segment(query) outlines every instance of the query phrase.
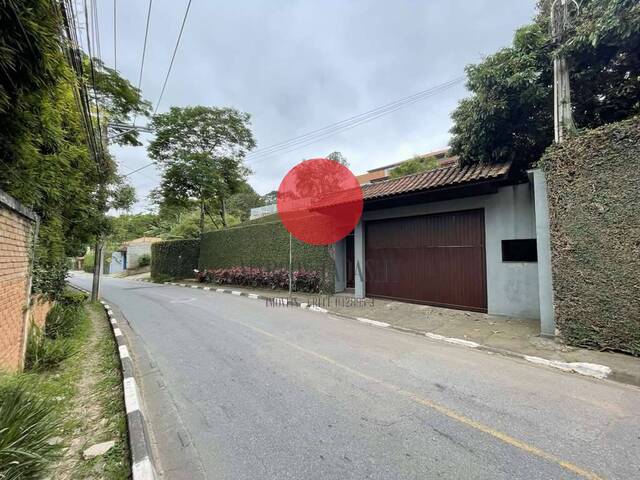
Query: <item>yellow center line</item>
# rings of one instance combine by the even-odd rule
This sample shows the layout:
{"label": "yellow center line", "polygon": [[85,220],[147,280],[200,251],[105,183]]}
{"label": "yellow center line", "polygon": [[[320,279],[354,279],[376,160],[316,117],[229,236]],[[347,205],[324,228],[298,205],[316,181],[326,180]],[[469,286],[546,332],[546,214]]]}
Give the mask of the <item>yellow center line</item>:
{"label": "yellow center line", "polygon": [[321,360],[361,378],[384,387],[416,403],[424,406],[458,422],[489,435],[511,446],[549,462],[556,464],[569,471],[583,478],[590,480],[602,480],[604,479],[595,473],[563,460],[547,452],[484,424],[474,420],[429,399],[379,379],[370,376],[343,364],[331,358],[291,342],[262,329],[237,320],[231,320],[261,334],[278,341],[292,348]]}

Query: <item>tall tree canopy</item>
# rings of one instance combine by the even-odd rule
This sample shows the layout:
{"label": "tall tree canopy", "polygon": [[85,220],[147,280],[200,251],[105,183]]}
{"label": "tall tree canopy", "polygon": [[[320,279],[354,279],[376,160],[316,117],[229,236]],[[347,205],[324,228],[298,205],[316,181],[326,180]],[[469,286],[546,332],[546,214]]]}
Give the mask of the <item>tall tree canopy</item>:
{"label": "tall tree canopy", "polygon": [[[149,105],[141,99],[140,92],[114,71],[94,59],[93,77],[78,79],[64,57],[60,15],[53,3],[47,0],[31,0],[27,2],[6,1],[0,3],[0,188],[35,210],[42,218],[37,257],[40,262],[55,262],[68,255],[78,254],[92,237],[109,228],[104,212],[108,207],[123,207],[131,202],[134,195],[132,187],[125,184],[117,174],[117,165],[105,148],[98,167],[87,146],[87,137],[74,95],[74,89],[78,83],[90,84],[95,78],[96,90],[90,89],[92,100],[95,93],[103,120],[127,121],[131,114],[145,114]],[[135,134],[117,138],[120,143],[136,143]],[[106,185],[100,190],[97,185]]]}
{"label": "tall tree canopy", "polygon": [[564,54],[569,62],[572,102],[577,128],[590,128],[640,113],[640,4],[635,0],[583,0],[562,43],[558,46],[552,45],[549,29],[549,15],[551,0],[541,0],[538,5],[539,13],[533,23],[518,30],[514,37],[513,44],[488,57],[481,63],[467,67],[467,86],[472,95],[462,100],[452,115],[454,123],[451,144],[453,154],[459,155],[462,163],[513,161],[520,169],[524,169],[539,159],[545,148],[553,142],[553,85],[552,66],[554,55]]}
{"label": "tall tree canopy", "polygon": [[256,146],[250,127],[250,115],[231,108],[219,108],[199,106],[181,108],[172,107],[169,112],[155,116],[151,124],[156,136],[149,146],[149,156],[157,161],[162,169],[162,180],[160,186],[154,193],[157,202],[166,205],[186,206],[197,203],[200,211],[200,233],[204,230],[205,214],[218,216],[223,226],[227,225],[226,212],[226,203],[230,196],[241,189],[250,170],[244,166],[243,159],[247,152]]}

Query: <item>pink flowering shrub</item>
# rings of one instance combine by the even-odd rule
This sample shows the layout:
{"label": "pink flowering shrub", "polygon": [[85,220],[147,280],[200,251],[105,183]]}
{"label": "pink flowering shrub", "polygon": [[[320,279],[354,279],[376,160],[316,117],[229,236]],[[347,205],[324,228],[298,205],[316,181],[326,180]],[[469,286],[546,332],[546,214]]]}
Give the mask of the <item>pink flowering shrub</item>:
{"label": "pink flowering shrub", "polygon": [[[209,269],[197,272],[197,280],[202,283],[212,283],[220,285],[235,285],[261,288],[280,289],[289,289],[288,270],[284,269],[269,270],[257,267],[231,267],[229,268]],[[292,272],[292,291],[303,292],[316,293],[320,292],[322,280],[321,274],[315,271],[297,270]]]}

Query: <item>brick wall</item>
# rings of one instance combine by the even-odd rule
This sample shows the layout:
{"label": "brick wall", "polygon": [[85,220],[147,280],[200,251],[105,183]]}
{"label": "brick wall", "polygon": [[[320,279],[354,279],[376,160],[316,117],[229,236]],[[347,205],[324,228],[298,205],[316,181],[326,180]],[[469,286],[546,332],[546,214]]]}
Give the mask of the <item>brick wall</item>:
{"label": "brick wall", "polygon": [[35,215],[19,204],[13,199],[0,190],[0,370],[16,371],[22,367],[25,331],[27,289],[29,288],[30,258],[30,253],[35,222]]}
{"label": "brick wall", "polygon": [[30,311],[30,322],[39,327],[43,329],[47,315],[53,306],[54,304],[48,300],[42,298],[38,296],[34,296],[31,300]]}

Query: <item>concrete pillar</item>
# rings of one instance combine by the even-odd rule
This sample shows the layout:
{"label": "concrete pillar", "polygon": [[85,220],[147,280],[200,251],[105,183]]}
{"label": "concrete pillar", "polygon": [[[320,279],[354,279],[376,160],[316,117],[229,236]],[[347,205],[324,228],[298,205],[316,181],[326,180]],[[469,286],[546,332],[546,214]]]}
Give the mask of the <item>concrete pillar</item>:
{"label": "concrete pillar", "polygon": [[335,276],[335,293],[343,292],[346,287],[346,239],[342,239],[334,245],[334,254]]}
{"label": "concrete pillar", "polygon": [[356,298],[364,298],[366,290],[365,285],[365,237],[364,239],[365,231],[363,222],[361,219],[354,231],[354,247],[355,273],[354,277],[355,295]]}
{"label": "concrete pillar", "polygon": [[547,337],[555,337],[555,318],[553,300],[553,290],[551,258],[549,213],[546,178],[544,172],[538,169],[528,171],[534,187],[534,198],[536,230],[538,265],[539,302],[540,308],[541,335]]}

